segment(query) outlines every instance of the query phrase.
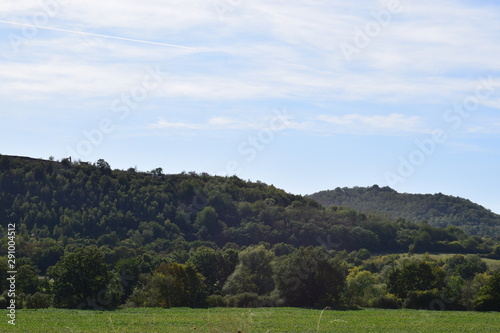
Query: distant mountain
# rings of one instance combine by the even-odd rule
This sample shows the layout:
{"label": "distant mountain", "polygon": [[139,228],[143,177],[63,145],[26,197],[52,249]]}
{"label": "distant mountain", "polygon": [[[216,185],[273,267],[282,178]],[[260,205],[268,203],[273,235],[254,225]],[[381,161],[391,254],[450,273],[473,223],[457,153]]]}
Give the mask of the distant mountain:
{"label": "distant mountain", "polygon": [[333,190],[322,191],[308,196],[326,207],[333,205],[347,207],[366,214],[371,213],[379,214],[393,219],[402,218],[415,222],[425,220],[433,226],[444,227],[451,225],[459,227],[472,235],[487,236],[495,238],[500,238],[500,216],[481,206],[463,198],[440,194],[416,194],[400,193],[388,187],[380,187],[375,185],[371,187],[337,188]]}

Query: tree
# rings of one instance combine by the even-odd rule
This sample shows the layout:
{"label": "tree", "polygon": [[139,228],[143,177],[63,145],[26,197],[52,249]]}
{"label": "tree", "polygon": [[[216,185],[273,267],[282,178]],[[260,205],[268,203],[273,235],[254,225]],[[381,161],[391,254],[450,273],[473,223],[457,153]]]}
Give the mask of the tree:
{"label": "tree", "polygon": [[272,251],[268,250],[263,245],[251,246],[239,253],[239,262],[234,271],[229,277],[223,288],[223,293],[235,295],[247,292],[256,293],[259,295],[267,295],[273,290],[275,286],[273,278],[273,270],[271,264],[274,258],[274,255]]}
{"label": "tree", "polygon": [[219,221],[219,217],[217,213],[213,207],[208,206],[201,210],[198,214],[196,218],[195,223],[200,229],[206,230],[207,235],[200,232],[203,239],[210,239],[217,234],[221,232],[223,228],[223,224]]}
{"label": "tree", "polygon": [[306,248],[301,248],[283,259],[277,264],[276,271],[276,287],[280,295],[284,298],[285,302],[288,306],[326,306],[338,303],[345,283],[345,276],[343,266],[334,258],[330,258],[327,252],[323,248],[315,247],[317,248],[310,247]]}
{"label": "tree", "polygon": [[443,269],[425,261],[419,261],[418,260],[405,262],[399,266],[395,267],[389,275],[389,280],[387,284],[389,292],[402,299],[406,298],[410,291],[426,291],[434,289],[441,290],[444,286],[444,281],[445,273]]}
{"label": "tree", "polygon": [[64,255],[60,261],[55,265],[49,268],[48,272],[48,276],[54,280],[53,284],[54,302],[56,307],[69,308],[73,308],[77,307],[81,304],[87,304],[89,300],[96,300],[98,297],[98,293],[104,293],[111,279],[109,269],[105,262],[103,253],[96,246],[89,246],[91,247],[79,248],[75,252]]}
{"label": "tree", "polygon": [[362,271],[360,267],[356,267],[349,270],[349,274],[346,279],[346,297],[349,304],[359,306],[366,307],[371,305],[371,302],[375,300],[381,294],[379,289],[377,289],[376,285],[378,282],[376,276],[372,273],[363,269]]}
{"label": "tree", "polygon": [[0,289],[2,292],[8,288],[10,284],[10,283],[7,279],[9,276],[7,272],[8,271],[9,271],[8,261],[8,257],[4,256],[3,256],[1,257],[0,258]]}
{"label": "tree", "polygon": [[157,177],[161,177],[163,174],[163,169],[160,167],[154,169],[150,172],[152,176]]}
{"label": "tree", "polygon": [[500,311],[500,271],[498,270],[493,273],[484,286],[480,289],[478,298],[475,303],[475,310],[484,311]]}
{"label": "tree", "polygon": [[124,296],[126,298],[132,294],[133,290],[136,285],[138,281],[139,276],[141,272],[140,259],[136,257],[131,258],[123,258],[119,260],[116,264],[115,268],[121,279],[121,282],[123,286]]}
{"label": "tree", "polygon": [[187,306],[191,307],[204,306],[207,294],[205,285],[201,274],[197,273],[193,265],[189,264],[186,265],[177,263],[163,263],[154,271],[143,288],[135,291],[129,299],[129,303],[135,306],[168,307],[176,307]]}
{"label": "tree", "polygon": [[479,256],[475,255],[470,255],[464,256],[460,255],[456,255],[446,260],[446,262],[448,267],[453,270],[453,272],[461,277],[466,280],[470,280],[478,273],[482,273],[486,272],[487,268],[486,264]]}
{"label": "tree", "polygon": [[109,173],[111,172],[111,168],[110,164],[103,159],[98,159],[96,163],[97,168],[101,170],[101,171],[105,173]]}
{"label": "tree", "polygon": [[227,253],[204,246],[203,246],[196,249],[194,253],[190,257],[188,263],[193,264],[197,271],[205,277],[205,282],[209,294],[220,294],[227,279],[234,270],[237,263],[237,256],[236,259],[228,253]]}
{"label": "tree", "polygon": [[72,163],[70,158],[64,158],[61,160],[61,164],[66,167],[71,167],[71,165]]}
{"label": "tree", "polygon": [[18,264],[17,270],[18,274],[16,287],[18,292],[26,294],[33,294],[37,292],[40,284],[39,278],[38,280],[39,269],[31,263],[26,263],[22,265]]}

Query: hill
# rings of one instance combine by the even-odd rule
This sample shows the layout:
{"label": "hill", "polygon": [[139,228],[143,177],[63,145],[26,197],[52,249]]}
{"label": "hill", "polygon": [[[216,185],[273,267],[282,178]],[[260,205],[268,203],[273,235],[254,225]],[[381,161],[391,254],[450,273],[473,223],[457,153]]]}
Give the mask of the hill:
{"label": "hill", "polygon": [[[6,307],[14,301],[18,306],[31,308],[50,307],[104,309],[118,307],[241,306],[289,306],[318,307],[347,305],[420,308],[429,306],[429,300],[452,288],[457,295],[448,297],[458,301],[445,307],[460,309],[496,309],[500,295],[487,296],[500,280],[500,274],[489,270],[481,258],[500,258],[500,245],[491,238],[469,235],[455,226],[440,228],[427,224],[360,213],[352,209],[335,206],[325,208],[311,198],[288,193],[271,185],[243,180],[237,177],[222,177],[196,173],[164,174],[160,167],[145,173],[135,169],[115,170],[103,159],[91,164],[64,159],[60,162],[0,155],[0,219],[4,222],[0,227],[0,280],[0,306]],[[400,258],[397,252],[412,255],[419,252],[462,253],[441,261],[434,260],[427,255],[419,259]],[[16,269],[16,295],[11,293],[10,271]],[[474,290],[460,287],[474,278]],[[386,253],[372,257],[373,252]],[[364,286],[361,292],[356,285]]]}
{"label": "hill", "polygon": [[337,188],[333,190],[323,191],[310,195],[309,198],[316,200],[326,207],[332,205],[348,207],[366,214],[371,213],[377,213],[392,219],[403,218],[413,222],[426,221],[433,226],[444,227],[451,225],[459,227],[472,235],[487,236],[500,238],[500,216],[481,206],[463,198],[440,194],[417,194],[399,193],[388,187],[380,187],[375,185],[371,187]]}
{"label": "hill", "polygon": [[[59,162],[0,155],[0,219],[16,224],[19,234],[31,244],[26,249],[26,255],[34,255],[38,246],[51,240],[64,244],[95,244],[112,248],[125,247],[167,253],[194,243],[222,247],[229,243],[244,246],[266,242],[272,245],[283,243],[296,247],[327,245],[336,249],[350,251],[365,248],[371,251],[406,252],[412,243],[417,251],[433,251],[459,253],[489,253],[494,249],[479,237],[471,238],[457,228],[440,229],[407,221],[362,214],[352,209],[333,207],[326,209],[311,198],[291,194],[261,182],[248,182],[235,177],[222,177],[205,174],[188,173],[165,175],[160,167],[147,173],[131,168],[125,171],[112,169],[106,161],[100,160],[93,164],[63,160]],[[388,193],[390,198],[396,194],[393,190],[372,188],[371,190],[353,189],[361,194],[368,191],[374,199]],[[396,209],[393,216],[402,216]],[[345,192],[340,189],[333,192]]]}

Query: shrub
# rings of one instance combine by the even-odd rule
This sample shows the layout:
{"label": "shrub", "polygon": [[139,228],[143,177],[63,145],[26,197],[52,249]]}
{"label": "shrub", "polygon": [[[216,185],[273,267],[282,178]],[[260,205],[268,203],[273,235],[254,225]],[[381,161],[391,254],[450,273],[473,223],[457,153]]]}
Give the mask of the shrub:
{"label": "shrub", "polygon": [[256,307],[258,303],[258,294],[256,293],[241,293],[227,298],[227,302],[228,306],[233,307]]}
{"label": "shrub", "polygon": [[36,309],[47,308],[51,306],[52,306],[53,299],[52,295],[47,294],[39,292],[36,292],[35,294],[27,296],[26,299],[26,308],[31,309]]}
{"label": "shrub", "polygon": [[421,291],[410,291],[407,298],[403,304],[403,308],[414,309],[444,310],[441,307],[441,293],[436,289],[431,290]]}
{"label": "shrub", "polygon": [[401,301],[393,295],[392,294],[388,294],[379,297],[373,301],[372,305],[376,308],[389,309],[397,309],[401,308]]}
{"label": "shrub", "polygon": [[483,295],[477,298],[474,306],[474,310],[479,311],[500,311],[500,303],[493,298],[492,296],[488,295]]}
{"label": "shrub", "polygon": [[206,300],[208,307],[226,307],[227,305],[227,300],[224,296],[220,295],[209,295]]}

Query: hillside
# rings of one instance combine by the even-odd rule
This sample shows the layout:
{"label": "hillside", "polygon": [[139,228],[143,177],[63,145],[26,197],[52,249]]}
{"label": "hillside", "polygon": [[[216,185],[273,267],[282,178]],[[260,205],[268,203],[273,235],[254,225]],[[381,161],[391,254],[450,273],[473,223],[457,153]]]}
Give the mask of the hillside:
{"label": "hillside", "polygon": [[[50,307],[103,309],[117,307],[238,306],[280,306],[323,307],[327,305],[353,305],[383,307],[429,307],[426,298],[411,304],[408,292],[413,290],[424,291],[434,298],[447,287],[445,275],[460,283],[478,276],[477,288],[463,297],[461,287],[456,288],[457,294],[454,309],[495,309],[497,296],[484,297],[500,278],[500,274],[489,271],[482,258],[499,258],[500,245],[490,238],[467,235],[463,230],[453,226],[444,228],[360,213],[354,210],[336,206],[325,208],[312,199],[292,194],[263,183],[245,181],[235,177],[222,177],[193,173],[167,175],[159,168],[146,172],[114,170],[104,159],[92,164],[63,160],[59,162],[0,155],[0,252],[0,306],[7,307],[9,284],[7,271],[17,269],[17,305],[30,308]],[[425,252],[461,253],[443,261],[436,261],[427,256],[409,262],[396,253],[421,253]],[[366,295],[351,286],[358,281],[373,291]],[[427,277],[415,288],[410,280],[419,276]],[[390,254],[371,257],[374,252]],[[375,287],[383,280],[384,288]]]}
{"label": "hillside", "polygon": [[440,194],[417,194],[399,193],[388,187],[380,187],[375,185],[371,187],[337,188],[333,190],[323,191],[310,195],[309,198],[316,200],[326,207],[332,205],[348,207],[366,214],[371,213],[378,213],[392,219],[403,218],[413,222],[425,220],[433,226],[444,227],[451,225],[457,226],[471,234],[481,236],[500,237],[500,216],[466,199]]}
{"label": "hillside", "polygon": [[[326,209],[310,198],[291,194],[260,182],[248,182],[235,177],[222,177],[191,173],[164,175],[161,168],[146,172],[113,170],[106,161],[100,160],[95,163],[73,163],[67,159],[59,162],[7,156],[0,156],[0,219],[17,224],[18,232],[31,242],[28,251],[36,251],[37,242],[45,242],[49,239],[65,244],[72,243],[96,244],[100,246],[138,248],[160,252],[168,252],[195,242],[222,247],[229,242],[244,246],[266,242],[272,245],[282,243],[296,247],[325,245],[350,251],[365,248],[371,251],[406,252],[412,243],[420,251],[488,253],[492,251],[492,244],[486,244],[479,238],[472,240],[458,229],[449,228],[445,230],[394,219],[366,215],[351,209],[333,207]],[[386,189],[374,190],[375,193],[394,193]]]}

